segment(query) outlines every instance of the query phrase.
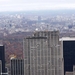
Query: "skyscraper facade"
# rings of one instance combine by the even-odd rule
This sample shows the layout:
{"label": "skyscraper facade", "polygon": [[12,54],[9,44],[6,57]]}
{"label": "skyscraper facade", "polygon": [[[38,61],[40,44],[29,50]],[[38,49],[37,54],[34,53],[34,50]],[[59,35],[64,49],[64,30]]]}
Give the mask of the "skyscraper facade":
{"label": "skyscraper facade", "polygon": [[64,37],[66,38],[62,38],[61,40],[63,44],[63,51],[64,63],[64,73],[65,75],[66,71],[72,72],[73,70],[73,65],[75,65],[75,38],[71,37],[72,38],[68,37]]}
{"label": "skyscraper facade", "polygon": [[5,73],[5,50],[3,45],[0,45],[0,60],[2,64],[2,73]]}
{"label": "skyscraper facade", "polygon": [[59,32],[57,31],[37,31],[39,32],[35,32],[32,36],[28,37],[26,37],[23,41],[24,55],[24,66],[25,64],[24,68],[24,71],[25,75],[63,75],[63,51],[61,47],[61,42],[59,42]]}
{"label": "skyscraper facade", "polygon": [[2,71],[2,61],[0,59],[0,75],[1,75]]}
{"label": "skyscraper facade", "polygon": [[10,60],[11,64],[11,69],[10,67],[11,71],[11,75],[24,75],[24,60],[22,59],[12,59]]}

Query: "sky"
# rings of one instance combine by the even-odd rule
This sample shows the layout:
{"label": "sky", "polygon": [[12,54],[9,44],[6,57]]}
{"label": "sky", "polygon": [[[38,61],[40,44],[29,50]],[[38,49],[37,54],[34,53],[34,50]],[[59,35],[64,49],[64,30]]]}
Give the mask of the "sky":
{"label": "sky", "polygon": [[65,9],[75,9],[75,0],[0,0],[0,11],[19,11],[32,10],[52,10]]}

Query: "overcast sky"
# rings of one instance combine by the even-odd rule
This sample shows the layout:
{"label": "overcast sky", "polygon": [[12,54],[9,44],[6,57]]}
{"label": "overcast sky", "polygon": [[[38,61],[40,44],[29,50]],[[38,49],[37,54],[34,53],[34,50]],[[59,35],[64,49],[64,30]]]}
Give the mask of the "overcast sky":
{"label": "overcast sky", "polygon": [[75,9],[75,0],[0,0],[0,11],[19,11],[23,10],[21,11],[26,10],[45,10],[48,9],[46,10],[50,9],[54,10],[61,9]]}

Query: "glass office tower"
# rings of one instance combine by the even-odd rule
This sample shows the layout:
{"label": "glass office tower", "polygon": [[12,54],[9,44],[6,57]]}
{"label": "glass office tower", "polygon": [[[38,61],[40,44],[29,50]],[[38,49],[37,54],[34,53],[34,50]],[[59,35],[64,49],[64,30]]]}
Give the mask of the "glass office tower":
{"label": "glass office tower", "polygon": [[61,40],[63,44],[63,51],[64,63],[64,73],[65,75],[66,71],[71,72],[73,72],[73,65],[75,65],[75,38],[71,37],[64,37],[66,38],[61,38]]}
{"label": "glass office tower", "polygon": [[5,73],[5,50],[3,45],[0,45],[0,60],[2,64],[2,73]]}

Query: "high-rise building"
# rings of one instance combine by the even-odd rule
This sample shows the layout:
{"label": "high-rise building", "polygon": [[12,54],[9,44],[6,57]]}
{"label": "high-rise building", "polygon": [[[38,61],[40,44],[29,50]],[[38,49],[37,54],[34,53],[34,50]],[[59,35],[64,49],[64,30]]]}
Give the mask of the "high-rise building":
{"label": "high-rise building", "polygon": [[35,32],[32,36],[28,37],[27,37],[23,40],[23,44],[24,52],[23,51],[24,55],[24,71],[25,75],[62,75],[64,74],[63,69],[63,50],[61,44],[61,42],[59,42],[59,32],[57,31],[39,31]]}
{"label": "high-rise building", "polygon": [[63,51],[64,63],[64,75],[66,71],[72,72],[73,70],[73,65],[75,65],[75,38],[71,37],[64,37],[66,38],[61,38],[61,39],[63,46]]}
{"label": "high-rise building", "polygon": [[2,71],[2,61],[0,59],[0,75],[1,75]]}
{"label": "high-rise building", "polygon": [[5,73],[5,53],[4,46],[2,45],[0,45],[0,60],[2,64],[2,73]]}
{"label": "high-rise building", "polygon": [[10,60],[11,64],[11,69],[10,67],[11,73],[11,75],[24,75],[24,61],[25,60],[21,59],[14,58]]}

